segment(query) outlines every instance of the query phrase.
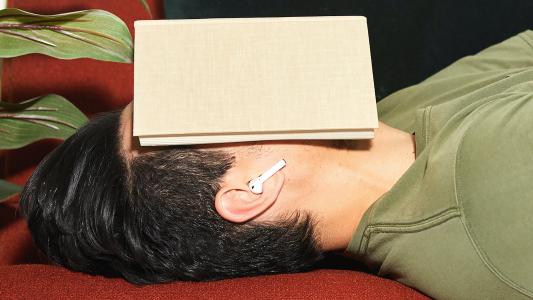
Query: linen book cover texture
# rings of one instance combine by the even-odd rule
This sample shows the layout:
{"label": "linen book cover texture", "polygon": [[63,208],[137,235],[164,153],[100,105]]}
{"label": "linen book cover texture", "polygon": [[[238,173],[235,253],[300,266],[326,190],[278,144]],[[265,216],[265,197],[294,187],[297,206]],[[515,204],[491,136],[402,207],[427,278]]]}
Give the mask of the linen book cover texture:
{"label": "linen book cover texture", "polygon": [[366,18],[353,16],[336,17],[300,17],[166,20],[135,21],[134,120],[134,135],[139,137],[142,145],[157,144],[191,144],[276,139],[373,138],[373,129],[378,127]]}

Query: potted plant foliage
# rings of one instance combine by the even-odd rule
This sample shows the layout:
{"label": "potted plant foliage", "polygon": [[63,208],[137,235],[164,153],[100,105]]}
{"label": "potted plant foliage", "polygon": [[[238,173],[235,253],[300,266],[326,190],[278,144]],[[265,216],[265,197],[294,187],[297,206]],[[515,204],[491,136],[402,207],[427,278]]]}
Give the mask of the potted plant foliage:
{"label": "potted plant foliage", "polygon": [[[108,12],[101,10],[87,10],[54,15],[39,15],[14,8],[0,9],[0,58],[12,58],[28,54],[39,53],[61,59],[90,58],[99,60],[123,63],[132,63],[133,57],[132,38],[127,26],[120,18]],[[60,95],[54,94],[49,94],[30,99],[21,99],[16,103],[12,103],[0,101],[0,151],[17,149],[39,140],[51,138],[64,139],[70,136],[81,126],[87,122],[87,117],[71,103]],[[0,178],[0,203],[21,191],[21,187]],[[145,0],[139,2],[150,12]]]}

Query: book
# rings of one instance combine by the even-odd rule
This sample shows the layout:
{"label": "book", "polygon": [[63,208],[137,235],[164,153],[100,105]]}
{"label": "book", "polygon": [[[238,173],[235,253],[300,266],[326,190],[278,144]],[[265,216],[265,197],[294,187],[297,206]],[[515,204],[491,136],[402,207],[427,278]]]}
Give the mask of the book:
{"label": "book", "polygon": [[134,100],[133,135],[139,137],[141,146],[197,144],[271,140],[316,139],[372,139],[378,122],[366,18],[359,16],[321,16],[313,17],[233,18],[135,21]]}

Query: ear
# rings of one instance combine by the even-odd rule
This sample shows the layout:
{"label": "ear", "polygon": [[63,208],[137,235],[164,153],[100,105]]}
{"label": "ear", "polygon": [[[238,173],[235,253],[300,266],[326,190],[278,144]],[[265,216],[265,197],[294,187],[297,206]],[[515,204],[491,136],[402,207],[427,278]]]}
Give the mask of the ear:
{"label": "ear", "polygon": [[217,193],[215,199],[215,207],[219,215],[229,221],[237,223],[242,223],[250,220],[260,215],[273,205],[277,198],[281,190],[284,183],[284,173],[281,171],[275,174],[263,183],[263,192],[260,194],[254,194],[249,189],[247,183],[239,182],[227,182],[223,183],[221,189]]}

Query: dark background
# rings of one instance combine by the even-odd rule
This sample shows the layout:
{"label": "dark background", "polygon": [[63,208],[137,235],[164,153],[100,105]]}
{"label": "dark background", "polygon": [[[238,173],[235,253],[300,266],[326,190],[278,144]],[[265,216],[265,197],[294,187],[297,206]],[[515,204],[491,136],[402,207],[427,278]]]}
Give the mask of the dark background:
{"label": "dark background", "polygon": [[432,0],[289,0],[165,0],[166,18],[180,19],[188,18],[251,17],[342,15],[362,15],[367,17],[371,47],[376,94],[378,100],[399,89],[419,82],[461,57],[474,54],[487,47],[527,29],[533,29],[533,0],[444,0],[438,1]]}

